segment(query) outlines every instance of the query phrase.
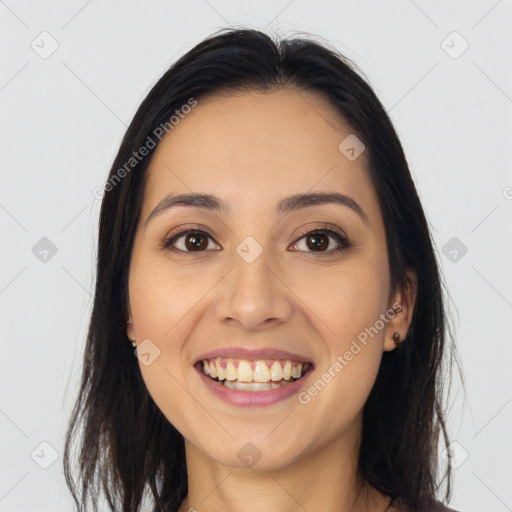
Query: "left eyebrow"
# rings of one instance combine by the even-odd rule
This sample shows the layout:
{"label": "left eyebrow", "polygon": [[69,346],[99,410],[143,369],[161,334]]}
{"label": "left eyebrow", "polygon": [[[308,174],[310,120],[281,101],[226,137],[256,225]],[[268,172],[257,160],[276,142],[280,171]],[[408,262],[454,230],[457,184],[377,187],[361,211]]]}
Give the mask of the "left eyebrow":
{"label": "left eyebrow", "polygon": [[364,211],[356,201],[350,197],[339,193],[331,192],[317,192],[315,193],[306,193],[293,195],[280,200],[276,207],[276,213],[284,215],[292,211],[324,204],[339,204],[347,207],[353,210],[363,221],[368,226],[368,219]]}
{"label": "left eyebrow", "polygon": [[[290,212],[302,209],[330,203],[339,204],[347,207],[351,209],[368,225],[368,219],[363,210],[355,200],[348,196],[342,194],[331,192],[317,192],[315,193],[309,193],[297,194],[283,198],[277,204],[275,210],[277,214],[284,215]],[[228,202],[210,194],[189,193],[175,196],[168,194],[160,201],[147,218],[145,222],[146,227],[151,219],[174,207],[181,206],[194,207],[217,212],[230,214],[232,210]]]}

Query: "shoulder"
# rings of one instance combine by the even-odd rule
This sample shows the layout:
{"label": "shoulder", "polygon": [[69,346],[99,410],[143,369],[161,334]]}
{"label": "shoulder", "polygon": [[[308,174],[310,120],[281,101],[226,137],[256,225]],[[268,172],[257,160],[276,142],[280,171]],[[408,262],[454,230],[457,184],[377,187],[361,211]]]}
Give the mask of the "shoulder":
{"label": "shoulder", "polygon": [[[451,508],[448,507],[440,502],[435,502],[430,508],[429,506],[428,512],[464,512],[462,511]],[[393,508],[389,511],[396,512],[407,512],[408,510],[409,509]]]}

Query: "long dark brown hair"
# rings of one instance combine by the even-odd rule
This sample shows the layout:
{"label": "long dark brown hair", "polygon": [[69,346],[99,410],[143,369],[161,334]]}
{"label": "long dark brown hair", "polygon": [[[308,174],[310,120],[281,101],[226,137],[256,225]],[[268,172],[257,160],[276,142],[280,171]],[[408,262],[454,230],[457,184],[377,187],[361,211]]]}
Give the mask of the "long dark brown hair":
{"label": "long dark brown hair", "polygon": [[[400,142],[388,115],[360,70],[348,59],[327,44],[302,35],[280,39],[259,31],[243,28],[229,28],[211,35],[174,63],[154,85],[141,104],[125,134],[110,172],[101,205],[95,294],[84,353],[81,384],[66,434],[63,465],[66,481],[79,510],[97,510],[99,496],[103,496],[113,511],[137,512],[148,495],[154,502],[154,511],[177,511],[188,491],[184,439],[156,406],[143,382],[136,357],[126,335],[129,265],[135,231],[139,221],[147,170],[154,148],[134,163],[132,156],[160,131],[183,106],[220,91],[273,91],[287,87],[316,93],[325,98],[367,148],[367,170],[377,194],[386,231],[392,290],[410,288],[405,269],[417,271],[417,296],[410,329],[402,346],[384,354],[376,381],[364,407],[362,439],[359,460],[359,473],[375,488],[411,510],[430,510],[442,482],[446,483],[445,500],[451,495],[451,468],[448,462],[442,475],[439,470],[438,443],[440,437],[448,446],[443,387],[450,375],[454,353],[452,348],[447,366],[445,341],[452,338],[445,305],[445,292],[429,228]],[[78,479],[73,480],[73,464],[77,465]]]}

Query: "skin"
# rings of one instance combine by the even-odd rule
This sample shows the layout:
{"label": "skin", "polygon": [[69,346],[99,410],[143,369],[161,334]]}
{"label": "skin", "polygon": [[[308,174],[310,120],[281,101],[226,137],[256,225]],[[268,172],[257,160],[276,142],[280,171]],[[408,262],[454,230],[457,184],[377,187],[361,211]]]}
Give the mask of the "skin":
{"label": "skin", "polygon": [[[284,89],[270,93],[249,92],[215,95],[198,101],[198,105],[163,138],[152,158],[132,254],[129,277],[130,317],[126,335],[138,343],[149,337],[161,353],[150,365],[139,364],[144,381],[157,406],[185,438],[189,492],[179,511],[218,512],[276,510],[291,512],[299,509],[383,512],[390,500],[358,478],[357,463],[363,407],[374,383],[383,352],[394,350],[393,332],[405,337],[411,321],[416,291],[409,295],[400,290],[391,295],[385,231],[377,197],[365,169],[365,154],[350,162],[337,148],[352,131],[323,98],[308,92]],[[224,403],[205,386],[193,365],[200,355],[217,347],[279,348],[307,356],[316,363],[309,387],[348,349],[359,333],[371,326],[397,302],[402,308],[309,403],[301,404],[295,395],[272,406],[243,408]],[[336,204],[317,205],[280,216],[273,214],[276,203],[286,195],[317,191],[338,192],[352,197],[367,214],[367,225],[351,208]],[[164,195],[193,192],[214,194],[232,205],[230,215],[181,205],[155,217],[145,227],[143,223]],[[302,231],[325,227],[339,230],[353,244],[342,252],[328,252],[339,245],[335,239],[323,236],[329,247],[315,251]],[[207,250],[200,251],[185,245],[187,234],[175,242],[176,252],[159,245],[182,226],[206,231]],[[241,258],[235,248],[248,236],[252,236],[264,250],[252,264]],[[250,441],[262,455],[253,468],[245,467],[236,453]]]}

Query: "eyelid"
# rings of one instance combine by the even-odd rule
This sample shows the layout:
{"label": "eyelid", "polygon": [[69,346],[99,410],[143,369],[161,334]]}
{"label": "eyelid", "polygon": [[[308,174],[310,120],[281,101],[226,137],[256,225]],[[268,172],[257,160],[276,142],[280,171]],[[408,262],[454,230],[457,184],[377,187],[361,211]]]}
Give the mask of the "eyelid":
{"label": "eyelid", "polygon": [[175,248],[171,245],[184,236],[190,233],[196,233],[204,235],[212,240],[215,244],[221,246],[215,240],[211,234],[204,229],[193,226],[187,226],[178,229],[177,231],[169,235],[166,235],[163,241],[161,242],[160,247],[165,250],[169,250],[180,253],[199,254],[206,251],[183,251],[183,250]]}
{"label": "eyelid", "polygon": [[308,234],[313,233],[318,231],[322,231],[330,233],[334,233],[343,238],[348,240],[348,238],[342,230],[329,223],[317,223],[313,226],[309,226],[299,231],[297,235],[296,241]]}
{"label": "eyelid", "polygon": [[[307,235],[318,233],[323,233],[336,240],[338,247],[325,252],[305,251],[296,251],[298,252],[321,256],[327,256],[347,249],[352,246],[348,238],[340,228],[335,227],[331,224],[327,223],[318,223],[314,226],[310,226],[303,229],[296,236],[291,246],[294,246]],[[204,235],[213,241],[217,245],[221,246],[207,230],[194,226],[185,226],[170,235],[166,236],[159,246],[165,250],[169,250],[180,253],[191,254],[200,254],[208,250],[198,251],[185,251],[181,249],[177,249],[172,246],[177,240],[190,233],[196,233]]]}
{"label": "eyelid", "polygon": [[316,227],[312,227],[306,228],[300,232],[295,240],[292,244],[292,246],[296,246],[305,236],[318,233],[325,234],[329,237],[335,239],[338,247],[323,252],[307,251],[297,251],[307,254],[309,258],[310,256],[319,257],[332,255],[343,251],[353,246],[352,244],[342,230],[336,228],[329,224],[321,223]]}

